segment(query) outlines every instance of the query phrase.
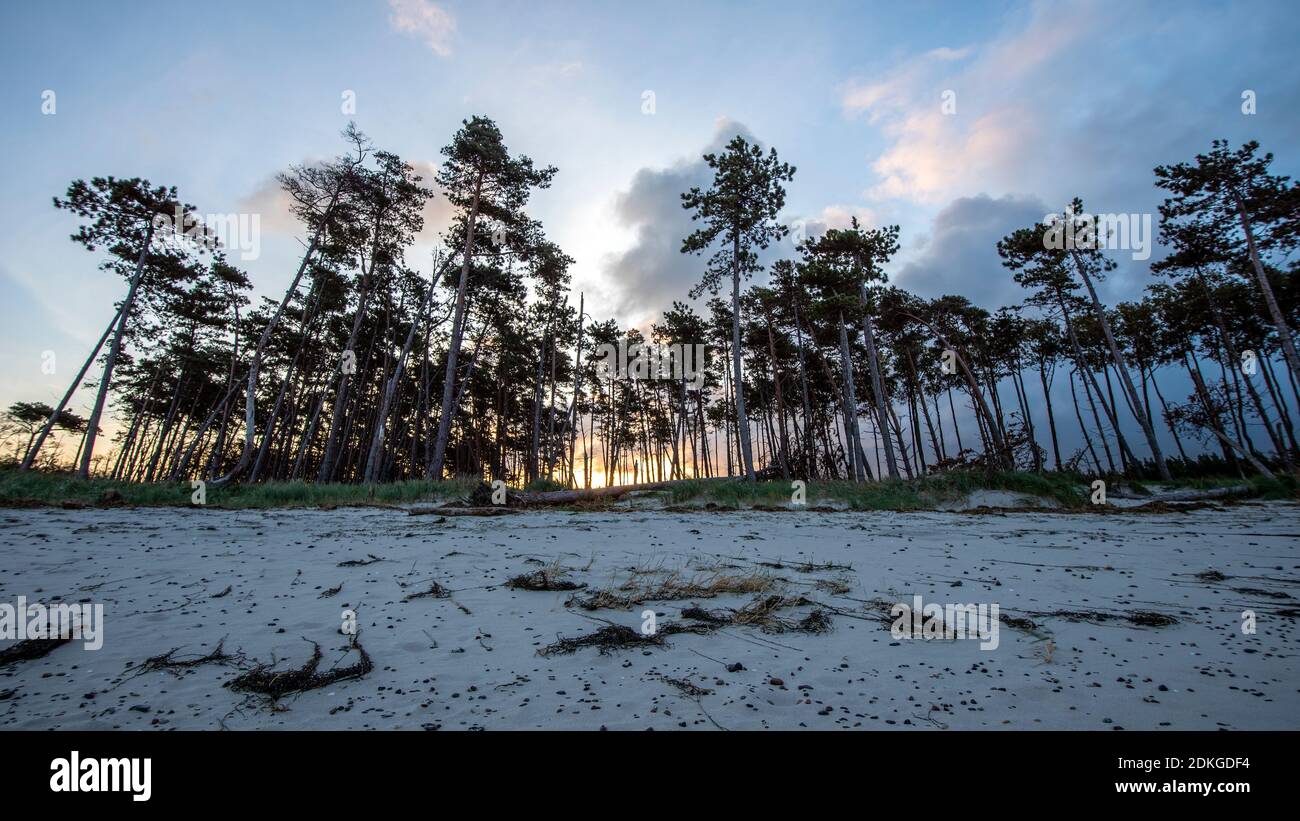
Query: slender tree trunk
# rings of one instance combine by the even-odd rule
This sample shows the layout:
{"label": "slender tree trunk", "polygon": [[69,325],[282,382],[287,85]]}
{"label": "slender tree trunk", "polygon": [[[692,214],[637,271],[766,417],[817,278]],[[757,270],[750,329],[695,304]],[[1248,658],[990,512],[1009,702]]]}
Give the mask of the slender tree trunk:
{"label": "slender tree trunk", "polygon": [[210,483],[218,486],[223,485],[235,478],[247,468],[252,456],[256,417],[256,393],[261,358],[282,315],[298,286],[315,252],[330,217],[342,193],[342,182],[338,182],[332,192],[330,201],[322,215],[294,278],[271,319],[263,330],[258,343],[251,356],[245,402],[245,437],[240,457],[235,466],[224,476],[212,479]]}
{"label": "slender tree trunk", "polygon": [[1259,257],[1257,245],[1255,240],[1251,218],[1239,193],[1233,189],[1231,193],[1247,242],[1248,254],[1259,286],[1282,347],[1286,361],[1294,378],[1300,381],[1300,355],[1297,351],[1291,331],[1280,309]]}
{"label": "slender tree trunk", "polygon": [[1058,473],[1062,467],[1062,462],[1050,393],[1050,387],[1046,376],[1045,363],[1040,358],[1038,371],[1045,401],[1052,443],[1055,468]]}
{"label": "slender tree trunk", "polygon": [[476,179],[471,211],[467,221],[466,240],[457,292],[452,331],[444,382],[440,416],[433,457],[427,471],[427,478],[441,480],[452,419],[452,407],[457,361],[463,337],[463,327],[468,276],[473,257],[473,246],[483,181],[481,171]]}
{"label": "slender tree trunk", "polygon": [[773,380],[778,421],[780,445],[779,457],[783,478],[788,480],[790,476],[789,455],[789,442],[786,425],[785,407],[775,346],[770,312],[765,309],[766,328],[769,352],[769,358],[771,362],[771,376]]}
{"label": "slender tree trunk", "polygon": [[84,377],[118,322],[123,309],[119,306],[116,313],[105,329],[98,342],[92,350],[51,415],[27,449],[20,466],[20,470],[27,470],[31,468],[44,442],[51,432],[60,416],[81,384]]}
{"label": "slender tree trunk", "polygon": [[[1091,456],[1097,474],[1102,474],[1102,468],[1096,452],[1082,416],[1077,397],[1073,370],[1069,375],[1072,399],[1077,418],[1086,447]],[[1111,471],[1113,474],[1113,462],[1111,462]],[[1085,391],[1087,386],[1085,382]]]}
{"label": "slender tree trunk", "polygon": [[740,326],[740,245],[739,233],[734,233],[733,238],[732,277],[732,359],[734,376],[732,380],[735,399],[736,421],[743,469],[747,480],[752,481],[756,479],[753,464],[749,426],[745,405],[742,366]]}
{"label": "slender tree trunk", "polygon": [[1172,479],[1165,461],[1153,426],[1141,407],[1138,395],[1119,348],[1115,340],[1107,317],[1091,280],[1078,257],[1078,252],[1074,251],[1076,267],[1087,288],[1093,306],[1115,366],[1132,406],[1132,410],[1148,441],[1160,478],[1168,482]]}
{"label": "slender tree trunk", "polygon": [[863,321],[864,339],[868,356],[868,363],[875,401],[877,416],[880,421],[882,433],[882,441],[891,480],[900,478],[897,464],[886,421],[887,417],[886,407],[888,403],[881,374],[874,331],[865,284],[861,286],[860,294],[863,305]]}
{"label": "slender tree trunk", "polygon": [[80,457],[81,461],[77,473],[80,479],[89,479],[91,462],[99,424],[116,364],[123,344],[125,331],[134,303],[139,284],[142,278],[146,261],[154,232],[154,226],[151,220],[148,228],[125,299],[121,308],[103,374],[100,381],[94,406],[88,420],[84,444]]}
{"label": "slender tree trunk", "polygon": [[382,453],[386,422],[399,384],[404,373],[405,365],[413,345],[417,330],[423,322],[426,326],[433,320],[428,315],[437,284],[448,269],[454,257],[448,257],[441,267],[435,269],[425,296],[414,317],[395,367],[394,371],[386,383],[378,411],[370,446],[367,456],[364,477],[365,483],[374,483],[377,477],[378,465]]}
{"label": "slender tree trunk", "polygon": [[579,418],[578,413],[578,407],[581,394],[581,380],[582,376],[581,359],[583,336],[584,307],[584,294],[580,291],[579,323],[575,356],[575,366],[573,404],[570,416],[569,471],[569,486],[576,489],[576,438]]}
{"label": "slender tree trunk", "polygon": [[814,479],[816,475],[816,460],[814,451],[813,424],[806,371],[805,355],[801,323],[799,317],[797,300],[794,305],[794,320],[796,329],[799,372],[801,391],[801,401],[804,418],[804,433],[805,441],[804,445],[807,476],[808,480]]}
{"label": "slender tree trunk", "polygon": [[845,448],[850,472],[854,480],[860,482],[865,480],[864,466],[859,457],[861,450],[860,431],[858,423],[856,394],[846,326],[842,314],[839,319],[840,350],[842,363],[843,379],[842,390],[843,400],[844,426],[846,438]]}

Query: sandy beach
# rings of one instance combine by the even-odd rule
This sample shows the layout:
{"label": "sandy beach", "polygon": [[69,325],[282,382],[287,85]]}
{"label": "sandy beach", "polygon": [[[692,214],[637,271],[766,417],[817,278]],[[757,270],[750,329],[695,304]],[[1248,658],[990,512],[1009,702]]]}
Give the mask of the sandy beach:
{"label": "sandy beach", "polygon": [[[763,729],[1300,729],[1300,670],[1296,626],[1300,576],[1300,505],[1260,502],[1169,513],[937,512],[530,512],[494,517],[413,515],[391,509],[230,511],[165,508],[0,510],[0,601],[89,602],[104,604],[104,646],[92,652],[74,640],[39,658],[0,666],[0,727],[7,729]],[[996,650],[973,640],[895,639],[879,607],[918,595],[928,602],[998,604],[1002,617]],[[356,638],[374,664],[363,676],[274,700],[223,686],[259,663],[298,669],[321,647],[320,673],[359,661],[343,629],[344,610],[356,613]],[[647,608],[655,612],[656,634],[624,648],[581,647],[567,654],[553,643],[623,624],[640,636]],[[633,602],[677,584],[699,593],[718,580],[745,580],[754,590],[679,600]],[[537,572],[573,590],[538,591],[505,586],[509,578]],[[199,659],[221,644],[225,658],[188,667],[141,666],[148,658]],[[773,618],[741,624],[735,616],[774,596]],[[584,610],[602,592],[623,605]],[[1255,613],[1255,633],[1243,633],[1243,610]],[[1169,617],[1153,625],[1134,613]]]}

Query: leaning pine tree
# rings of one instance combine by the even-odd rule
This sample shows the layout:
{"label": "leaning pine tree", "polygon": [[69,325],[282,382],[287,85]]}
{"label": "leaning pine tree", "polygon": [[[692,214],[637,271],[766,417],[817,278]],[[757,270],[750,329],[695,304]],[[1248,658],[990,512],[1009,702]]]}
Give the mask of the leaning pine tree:
{"label": "leaning pine tree", "polygon": [[[71,238],[91,252],[103,245],[111,256],[101,267],[126,277],[128,285],[126,294],[111,325],[111,340],[92,410],[87,421],[85,441],[77,470],[78,478],[88,479],[99,426],[116,366],[121,355],[127,327],[143,283],[153,270],[155,279],[164,276],[185,258],[188,248],[179,233],[194,221],[193,207],[179,203],[175,187],[151,186],[148,181],[137,178],[124,180],[109,177],[75,181],[69,186],[65,198],[53,200],[55,207],[68,210],[87,220]],[[50,429],[55,424],[89,365],[89,358],[75,381],[26,455],[22,467],[30,467]],[[160,226],[175,240],[162,247],[154,247]],[[206,232],[197,224],[191,232],[206,240]],[[107,330],[96,350],[110,337]]]}
{"label": "leaning pine tree", "polygon": [[1222,239],[1234,255],[1248,259],[1286,361],[1295,379],[1300,382],[1300,359],[1292,333],[1266,273],[1262,258],[1270,251],[1290,253],[1300,244],[1300,188],[1286,176],[1275,176],[1268,173],[1273,157],[1271,152],[1257,158],[1258,142],[1250,141],[1234,152],[1224,140],[1214,140],[1210,153],[1196,156],[1196,165],[1185,163],[1155,168],[1156,185],[1172,193],[1160,207],[1163,231],[1169,232],[1188,225]]}
{"label": "leaning pine tree", "polygon": [[496,123],[486,117],[476,116],[466,121],[442,152],[445,159],[436,181],[450,203],[459,211],[452,233],[463,240],[460,275],[458,281],[437,433],[426,475],[441,479],[453,415],[457,361],[463,341],[468,280],[476,251],[476,234],[486,229],[485,233],[496,234],[506,243],[534,228],[522,210],[533,188],[547,188],[557,170],[553,167],[537,168],[527,156],[511,157]]}

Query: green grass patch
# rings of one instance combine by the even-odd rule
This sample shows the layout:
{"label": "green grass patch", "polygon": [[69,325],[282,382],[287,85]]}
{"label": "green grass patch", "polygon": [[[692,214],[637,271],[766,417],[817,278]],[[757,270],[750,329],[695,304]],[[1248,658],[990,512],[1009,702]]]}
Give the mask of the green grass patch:
{"label": "green grass patch", "polygon": [[[467,495],[479,482],[476,478],[438,482],[415,480],[369,485],[359,484],[316,484],[299,481],[240,484],[206,488],[206,505],[231,508],[313,507],[325,505],[393,504],[454,499]],[[194,492],[189,482],[134,483],[102,479],[80,480],[71,474],[20,470],[0,467],[0,505],[58,504],[67,501],[96,505],[108,495],[115,495],[121,504],[143,506],[189,506]]]}
{"label": "green grass patch", "polygon": [[[806,485],[806,501],[808,505],[829,504],[855,510],[903,510],[926,509],[958,501],[980,490],[1001,490],[1052,500],[1064,508],[1081,509],[1088,505],[1089,479],[1073,473],[994,472],[957,471],[910,480],[889,480],[861,483],[846,481],[813,481]],[[452,501],[466,496],[480,483],[477,477],[438,482],[415,480],[376,484],[317,484],[305,482],[274,482],[207,487],[206,504],[213,507],[258,509]],[[0,466],[0,507],[71,502],[95,505],[112,496],[114,503],[137,506],[190,506],[193,490],[187,481],[144,484],[98,479],[83,481],[70,474],[20,470]],[[748,482],[740,479],[684,481],[658,492],[665,504],[710,503],[729,508],[761,506],[786,507],[792,503],[792,487],[789,481]],[[1281,474],[1278,479],[1223,477],[1203,477],[1166,484],[1162,488],[1210,489],[1248,484],[1247,497],[1271,500],[1297,499],[1296,479]],[[539,479],[528,486],[531,491],[564,490],[564,485]]]}
{"label": "green grass patch", "polygon": [[[938,504],[958,500],[978,490],[1005,490],[1051,499],[1066,507],[1083,507],[1087,501],[1082,480],[1073,474],[1039,474],[1015,471],[988,474],[961,471],[909,480],[890,480],[862,483],[846,481],[814,481],[807,484],[806,503],[841,503],[854,510],[898,510],[931,508]],[[671,502],[678,504],[693,501],[711,502],[726,507],[739,507],[756,505],[789,505],[792,494],[791,483],[784,481],[751,482],[734,479],[719,481],[690,481],[675,485],[669,491]]]}

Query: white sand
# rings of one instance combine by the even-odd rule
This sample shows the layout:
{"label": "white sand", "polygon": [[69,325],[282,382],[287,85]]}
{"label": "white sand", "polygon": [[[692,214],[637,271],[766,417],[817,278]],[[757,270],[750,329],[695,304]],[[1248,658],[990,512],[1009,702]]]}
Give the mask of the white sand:
{"label": "white sand", "polygon": [[[0,510],[0,602],[85,598],[105,604],[105,643],[97,652],[69,643],[44,658],[0,668],[0,728],[259,728],[869,728],[1300,729],[1300,665],[1295,618],[1275,613],[1300,606],[1300,507],[1275,502],[1165,515],[890,513],[536,513],[488,518],[409,516],[390,510],[232,512],[173,509]],[[861,615],[869,598],[998,604],[1007,615],[1061,609],[1152,610],[1177,616],[1180,624],[1159,628],[1036,617],[1051,642],[1004,626],[997,650],[982,651],[977,641],[893,641],[887,625],[837,614],[830,634],[769,633],[731,626],[711,635],[674,635],[668,647],[601,655],[593,648],[543,659],[535,652],[561,634],[574,637],[602,626],[564,603],[569,594],[509,590],[504,580],[558,559],[592,587],[618,587],[633,567],[675,569],[735,565],[729,572],[753,572],[758,561],[848,563],[851,572],[770,570],[791,591]],[[257,660],[302,664],[314,639],[324,650],[323,667],[352,661],[338,626],[345,607],[359,612],[360,640],[376,662],[371,675],[284,700],[282,710],[267,710],[220,686],[237,672],[221,665],[127,678],[128,664],[180,647],[180,655],[207,653],[219,640]],[[454,591],[452,599],[401,600],[433,580]],[[848,578],[853,590],[837,597],[812,586],[818,579]],[[637,627],[643,607],[592,614]],[[1242,635],[1240,614],[1249,607],[1258,615],[1258,634]],[[713,692],[692,698],[664,679],[685,680]],[[690,602],[652,604],[664,624]],[[698,601],[707,608],[739,607],[749,596]],[[361,568],[336,565],[369,553],[384,560]],[[1212,568],[1234,578],[1208,583],[1191,575]],[[343,583],[341,594],[322,600],[320,591]]]}

